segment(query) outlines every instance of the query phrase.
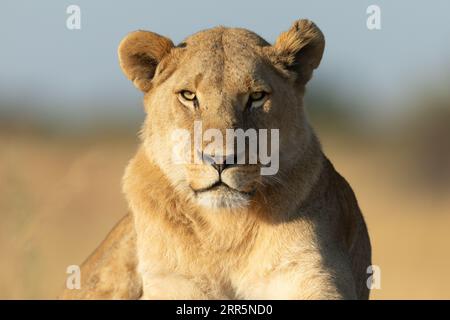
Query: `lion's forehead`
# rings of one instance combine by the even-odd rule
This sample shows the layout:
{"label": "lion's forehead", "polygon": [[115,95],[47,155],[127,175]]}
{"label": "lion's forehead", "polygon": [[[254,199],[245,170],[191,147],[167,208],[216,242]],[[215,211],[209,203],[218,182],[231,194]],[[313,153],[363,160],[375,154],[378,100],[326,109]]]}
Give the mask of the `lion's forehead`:
{"label": "lion's forehead", "polygon": [[216,73],[228,70],[245,70],[250,68],[261,62],[261,48],[268,43],[256,34],[244,29],[235,29],[220,27],[202,31],[191,36],[186,39],[181,46],[183,53],[181,56],[182,63],[195,63],[199,67],[203,68],[211,73]]}
{"label": "lion's forehead", "polygon": [[203,30],[188,37],[183,42],[185,47],[191,46],[207,48],[237,48],[262,47],[270,44],[254,32],[240,28],[235,28],[217,27],[211,29]]}
{"label": "lion's forehead", "polygon": [[177,56],[177,73],[176,80],[181,84],[186,83],[193,83],[206,85],[210,89],[216,87],[221,90],[232,89],[239,91],[245,91],[256,81],[264,80],[265,74],[264,70],[267,63],[262,52],[262,47],[268,44],[266,41],[254,33],[243,29],[232,29],[219,27],[213,29],[202,31],[187,38],[179,47],[179,53]]}

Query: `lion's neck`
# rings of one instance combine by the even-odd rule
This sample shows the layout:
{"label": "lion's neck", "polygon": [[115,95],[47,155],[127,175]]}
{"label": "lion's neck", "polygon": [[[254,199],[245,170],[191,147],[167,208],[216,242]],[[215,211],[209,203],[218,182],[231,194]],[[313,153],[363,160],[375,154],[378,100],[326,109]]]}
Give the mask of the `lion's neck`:
{"label": "lion's neck", "polygon": [[311,128],[310,137],[304,144],[301,149],[302,151],[294,161],[292,166],[285,170],[281,168],[275,180],[265,192],[265,196],[270,200],[267,201],[270,209],[270,216],[277,221],[284,221],[291,218],[298,213],[298,209],[302,206],[303,202],[307,200],[311,191],[316,184],[324,167],[324,156],[319,142],[315,134]]}

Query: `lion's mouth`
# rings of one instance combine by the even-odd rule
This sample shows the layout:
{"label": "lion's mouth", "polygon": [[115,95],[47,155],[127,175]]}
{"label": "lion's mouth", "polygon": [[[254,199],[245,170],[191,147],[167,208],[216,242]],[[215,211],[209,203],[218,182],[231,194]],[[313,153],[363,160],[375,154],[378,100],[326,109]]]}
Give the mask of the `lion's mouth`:
{"label": "lion's mouth", "polygon": [[240,193],[245,195],[252,196],[255,192],[255,190],[248,191],[242,191],[231,187],[219,179],[218,181],[217,181],[211,185],[205,188],[197,189],[195,189],[191,187],[195,194],[199,194],[207,192],[220,191],[226,192],[227,191],[231,191]]}

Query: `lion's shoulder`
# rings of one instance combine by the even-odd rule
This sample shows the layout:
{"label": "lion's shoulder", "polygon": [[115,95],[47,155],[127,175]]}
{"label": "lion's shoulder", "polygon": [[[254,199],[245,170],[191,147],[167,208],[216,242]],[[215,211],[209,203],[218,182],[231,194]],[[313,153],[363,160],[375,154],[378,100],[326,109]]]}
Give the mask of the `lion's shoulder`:
{"label": "lion's shoulder", "polygon": [[66,289],[61,296],[62,299],[137,299],[141,294],[141,287],[140,280],[137,274],[136,238],[132,216],[128,214],[118,222],[106,238],[90,256],[86,260],[82,265],[81,270],[81,289]]}

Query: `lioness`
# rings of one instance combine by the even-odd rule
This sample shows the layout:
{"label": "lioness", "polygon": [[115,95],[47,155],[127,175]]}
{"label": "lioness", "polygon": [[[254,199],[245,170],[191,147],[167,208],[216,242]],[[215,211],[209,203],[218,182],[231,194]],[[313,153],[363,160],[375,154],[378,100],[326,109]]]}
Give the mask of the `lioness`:
{"label": "lioness", "polygon": [[[271,45],[255,33],[244,29],[217,27],[194,34],[175,47],[169,39],[152,32],[142,31],[133,32],[123,39],[118,49],[120,65],[124,73],[144,94],[144,104],[147,115],[141,134],[142,144],[126,170],[122,186],[130,207],[130,213],[121,220],[81,268],[81,290],[65,290],[61,298],[74,299],[369,299],[366,269],[371,263],[371,248],[366,226],[351,187],[335,170],[323,153],[317,138],[306,117],[302,102],[306,84],[319,64],[324,50],[324,36],[315,24],[307,20],[298,20]],[[180,128],[193,131],[193,122],[201,120],[204,129],[213,128],[224,132],[228,129],[279,129],[279,169],[276,174],[263,176],[260,171],[261,164],[229,164],[215,157],[201,163],[177,163],[173,162],[174,131]]]}

